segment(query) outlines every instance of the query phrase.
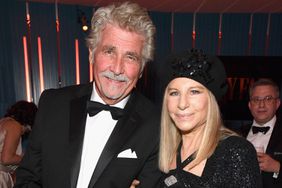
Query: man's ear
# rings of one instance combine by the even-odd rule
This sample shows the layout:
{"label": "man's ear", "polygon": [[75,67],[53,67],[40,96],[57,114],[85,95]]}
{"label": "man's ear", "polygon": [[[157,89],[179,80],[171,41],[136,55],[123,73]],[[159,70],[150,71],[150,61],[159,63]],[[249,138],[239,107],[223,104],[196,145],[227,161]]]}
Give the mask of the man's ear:
{"label": "man's ear", "polygon": [[143,72],[144,71],[141,71],[139,77],[139,79],[141,79]]}
{"label": "man's ear", "polygon": [[89,61],[90,63],[94,63],[94,57],[93,50],[89,49],[88,48],[89,52]]}
{"label": "man's ear", "polygon": [[145,66],[147,65],[142,65],[141,70],[139,74],[139,80],[141,78],[144,72]]}
{"label": "man's ear", "polygon": [[276,111],[280,106],[281,102],[280,98],[278,98],[276,104]]}

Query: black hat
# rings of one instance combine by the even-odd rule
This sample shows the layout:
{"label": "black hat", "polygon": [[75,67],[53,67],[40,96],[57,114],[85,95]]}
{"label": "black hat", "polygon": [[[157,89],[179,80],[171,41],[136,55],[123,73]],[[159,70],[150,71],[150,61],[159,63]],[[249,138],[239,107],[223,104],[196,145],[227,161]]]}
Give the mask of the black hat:
{"label": "black hat", "polygon": [[169,58],[169,63],[168,61],[169,69],[169,75],[168,79],[169,82],[174,79],[180,77],[184,77],[195,80],[203,85],[213,93],[217,100],[221,99],[227,91],[228,86],[226,80],[226,74],[225,69],[222,63],[218,57],[214,56],[209,56],[204,54],[202,50],[193,49],[191,50],[187,50],[178,54],[175,54]]}

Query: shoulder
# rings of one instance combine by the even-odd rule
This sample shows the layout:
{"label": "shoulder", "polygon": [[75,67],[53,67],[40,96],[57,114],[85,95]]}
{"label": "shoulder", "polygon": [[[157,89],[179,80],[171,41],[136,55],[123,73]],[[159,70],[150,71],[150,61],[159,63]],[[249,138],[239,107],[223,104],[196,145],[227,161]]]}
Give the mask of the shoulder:
{"label": "shoulder", "polygon": [[140,93],[137,91],[133,91],[133,92],[128,102],[125,107],[125,109],[126,113],[130,114],[131,118],[135,120],[140,126],[141,124],[143,128],[155,129],[157,131],[159,130],[160,120],[160,110],[157,109],[156,105]]}
{"label": "shoulder", "polygon": [[240,129],[240,133],[243,137],[247,137],[248,134],[251,128],[252,124],[252,122],[248,122],[248,123],[243,124]]}
{"label": "shoulder", "polygon": [[138,91],[134,91],[134,93],[133,93],[135,96],[135,104],[139,107],[145,107],[154,109],[155,107],[155,106],[149,99],[139,92]]}
{"label": "shoulder", "polygon": [[240,147],[249,148],[253,148],[252,144],[246,139],[244,137],[238,136],[230,136],[226,138],[221,140],[220,142],[222,146],[227,147],[227,146],[231,148],[239,148],[237,147],[242,148]]}
{"label": "shoulder", "polygon": [[67,101],[68,101],[75,98],[81,97],[81,96],[89,94],[90,95],[92,91],[92,83],[87,83],[89,84],[85,84],[68,86],[62,88],[50,89],[44,90],[40,97],[39,104],[42,103],[50,103],[48,102],[54,103],[60,101],[60,102]]}
{"label": "shoulder", "polygon": [[256,154],[255,150],[251,143],[244,138],[239,136],[230,136],[220,141],[218,146],[213,156],[213,160],[214,164],[217,168],[219,174],[224,174],[225,180],[226,184],[227,183],[233,187],[260,187],[260,172]]}
{"label": "shoulder", "polygon": [[149,119],[152,117],[157,117],[160,115],[160,111],[154,103],[153,103],[147,98],[143,95],[137,91],[134,91],[132,94],[132,99],[129,100],[128,105],[129,106],[133,107],[140,116],[145,117],[147,118],[145,119]]}
{"label": "shoulder", "polygon": [[22,128],[22,125],[17,121],[12,118],[7,117],[7,119],[6,117],[4,122],[3,120],[3,123],[1,125],[1,129],[6,131],[7,132],[21,132]]}
{"label": "shoulder", "polygon": [[42,91],[44,92],[41,95],[41,97],[45,97],[47,96],[51,97],[58,96],[70,96],[79,94],[84,91],[86,92],[90,90],[91,92],[92,90],[92,84],[90,83],[87,84],[73,85],[60,88],[53,88]]}
{"label": "shoulder", "polygon": [[224,139],[219,142],[218,149],[220,150],[227,155],[234,156],[232,157],[239,156],[247,157],[251,156],[255,157],[256,156],[256,152],[254,147],[253,146],[249,141],[244,138],[240,136],[230,136]]}
{"label": "shoulder", "polygon": [[132,91],[131,95],[127,103],[127,107],[134,107],[136,109],[145,109],[147,110],[143,110],[142,113],[145,113],[149,111],[155,110],[156,106],[146,97],[143,94],[136,90]]}
{"label": "shoulder", "polygon": [[[256,179],[259,175],[259,167],[255,150],[251,143],[244,138],[237,136],[231,136],[221,141],[220,142],[213,156],[216,162],[220,163],[223,168],[239,179],[243,181],[245,181],[243,179],[247,178]],[[243,182],[237,182],[240,184]],[[255,182],[257,180],[254,180],[254,184]]]}
{"label": "shoulder", "polygon": [[280,133],[282,136],[282,119],[281,115],[277,115],[276,118],[277,116],[277,120],[276,120],[274,128],[275,130],[276,131]]}

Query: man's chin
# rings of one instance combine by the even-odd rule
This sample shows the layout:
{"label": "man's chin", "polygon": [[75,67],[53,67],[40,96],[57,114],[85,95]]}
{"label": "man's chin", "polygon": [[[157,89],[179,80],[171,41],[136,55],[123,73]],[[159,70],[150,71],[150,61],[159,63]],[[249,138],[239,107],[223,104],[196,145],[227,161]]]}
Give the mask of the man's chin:
{"label": "man's chin", "polygon": [[122,96],[123,93],[113,93],[107,92],[109,93],[105,93],[105,96],[110,100],[117,100],[123,97]]}

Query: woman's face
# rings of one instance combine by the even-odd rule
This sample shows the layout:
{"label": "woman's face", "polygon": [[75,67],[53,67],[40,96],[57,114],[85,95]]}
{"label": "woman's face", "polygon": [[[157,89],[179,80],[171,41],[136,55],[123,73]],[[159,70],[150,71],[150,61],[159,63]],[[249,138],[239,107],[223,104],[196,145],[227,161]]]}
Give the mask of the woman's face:
{"label": "woman's face", "polygon": [[205,124],[207,116],[208,104],[208,90],[200,83],[188,78],[176,78],[170,82],[168,86],[166,96],[167,94],[167,101],[166,101],[168,112],[170,116],[174,122],[176,126],[181,132],[186,133],[192,132],[193,130],[197,130]]}

